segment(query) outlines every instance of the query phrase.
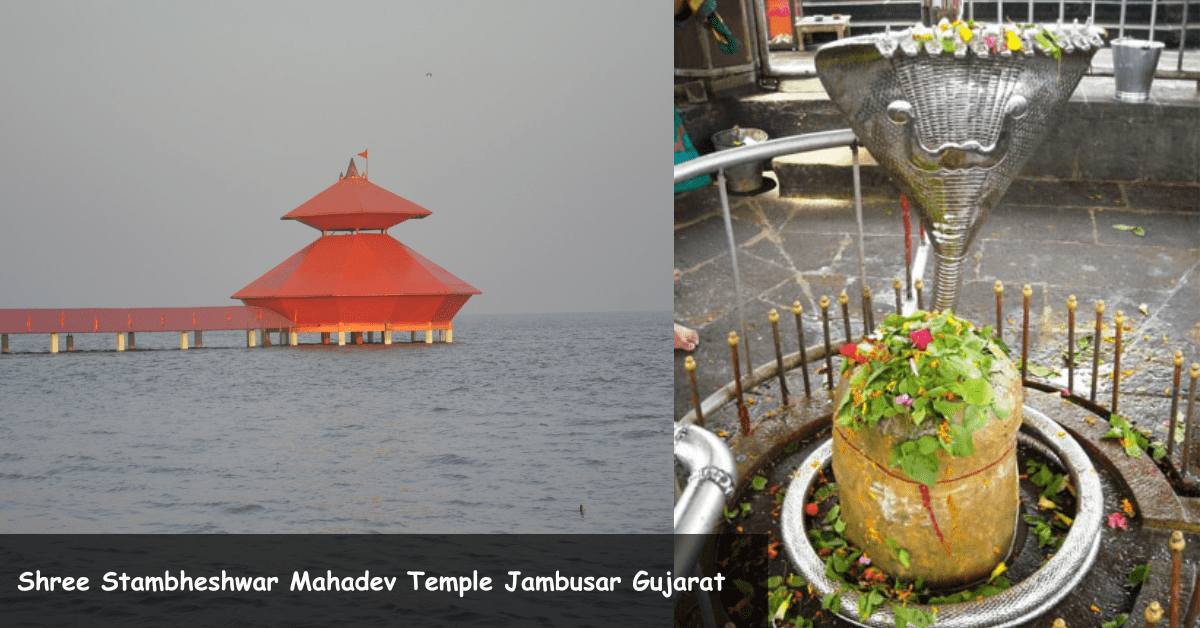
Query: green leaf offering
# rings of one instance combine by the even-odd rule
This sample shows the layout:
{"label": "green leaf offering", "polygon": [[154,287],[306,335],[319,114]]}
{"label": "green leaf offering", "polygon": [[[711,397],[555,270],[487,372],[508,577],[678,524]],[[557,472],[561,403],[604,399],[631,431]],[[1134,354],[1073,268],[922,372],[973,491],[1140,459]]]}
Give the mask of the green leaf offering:
{"label": "green leaf offering", "polygon": [[767,478],[762,476],[754,476],[751,483],[753,490],[759,491],[763,490],[766,486],[768,482]]}
{"label": "green leaf offering", "polygon": [[1126,583],[1128,585],[1136,585],[1142,583],[1148,576],[1150,567],[1149,563],[1141,565],[1135,566],[1129,573]]}

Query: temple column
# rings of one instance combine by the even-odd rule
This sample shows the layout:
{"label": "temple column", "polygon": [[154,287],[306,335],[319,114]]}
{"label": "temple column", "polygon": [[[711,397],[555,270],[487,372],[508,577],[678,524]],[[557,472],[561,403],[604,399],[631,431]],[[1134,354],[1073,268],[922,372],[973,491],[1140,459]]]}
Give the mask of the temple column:
{"label": "temple column", "polygon": [[[383,333],[383,345],[392,345],[392,332],[386,329]],[[7,335],[5,335],[5,351],[7,351]]]}
{"label": "temple column", "polygon": [[373,344],[374,342],[373,337],[374,339],[373,331],[366,331],[367,335],[366,340],[365,339],[366,344]]}
{"label": "temple column", "polygon": [[197,348],[202,348],[202,330],[194,330],[194,346]]}
{"label": "temple column", "polygon": [[326,345],[330,344],[330,332],[321,332],[321,340],[322,344]]}
{"label": "temple column", "polygon": [[54,354],[58,353],[58,333],[50,333],[50,353]]}
{"label": "temple column", "polygon": [[131,331],[128,334],[128,347],[131,351],[136,349],[135,344],[135,332]]}
{"label": "temple column", "polygon": [[338,331],[338,345],[343,346],[346,344],[345,331]]}
{"label": "temple column", "polygon": [[180,331],[180,349],[184,350],[188,349],[188,331]]}
{"label": "temple column", "polygon": [[433,340],[433,332],[432,327],[427,327],[424,333],[425,335],[425,344],[432,344]]}
{"label": "temple column", "polygon": [[278,345],[282,346],[288,343],[286,333],[287,335],[287,331],[282,328],[279,330],[279,334]]}
{"label": "temple column", "polygon": [[255,330],[249,329],[247,332],[247,348],[251,348],[255,347],[257,343],[256,334]]}
{"label": "temple column", "polygon": [[453,330],[452,323],[449,323],[449,327],[445,330],[445,343],[452,343]]}
{"label": "temple column", "polygon": [[0,353],[9,353],[9,341],[8,334],[0,334]]}
{"label": "temple column", "polygon": [[67,350],[72,353],[74,349],[73,342],[73,335],[68,332],[66,340]]}
{"label": "temple column", "polygon": [[125,350],[125,337],[124,333],[118,332],[116,336],[116,351],[121,352]]}
{"label": "temple column", "polygon": [[290,346],[298,346],[298,334],[293,331],[289,331],[289,342]]}

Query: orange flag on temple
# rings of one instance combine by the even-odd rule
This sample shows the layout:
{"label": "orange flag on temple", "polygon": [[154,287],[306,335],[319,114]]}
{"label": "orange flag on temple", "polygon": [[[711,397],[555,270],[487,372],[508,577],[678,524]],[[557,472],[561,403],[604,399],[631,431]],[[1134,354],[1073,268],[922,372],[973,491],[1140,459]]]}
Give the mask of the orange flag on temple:
{"label": "orange flag on temple", "polygon": [[364,157],[365,159],[368,158],[368,150],[365,150],[357,155]]}

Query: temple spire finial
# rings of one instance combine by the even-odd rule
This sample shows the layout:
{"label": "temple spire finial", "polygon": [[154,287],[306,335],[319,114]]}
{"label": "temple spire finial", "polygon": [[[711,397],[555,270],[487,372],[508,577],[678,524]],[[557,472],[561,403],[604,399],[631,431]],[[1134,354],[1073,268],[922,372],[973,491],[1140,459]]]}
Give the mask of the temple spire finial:
{"label": "temple spire finial", "polygon": [[353,158],[350,158],[350,162],[348,168],[346,172],[345,178],[357,178],[360,176],[358,172]]}

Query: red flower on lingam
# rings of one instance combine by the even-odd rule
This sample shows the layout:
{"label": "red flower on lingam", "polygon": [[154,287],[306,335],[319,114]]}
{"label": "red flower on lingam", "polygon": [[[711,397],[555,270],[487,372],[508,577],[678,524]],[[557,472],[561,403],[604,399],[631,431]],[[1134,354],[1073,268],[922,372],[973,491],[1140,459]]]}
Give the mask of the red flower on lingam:
{"label": "red flower on lingam", "polygon": [[810,502],[805,507],[805,512],[810,516],[815,516],[818,514],[819,508],[818,504]]}
{"label": "red flower on lingam", "polygon": [[924,351],[928,345],[932,340],[932,334],[928,328],[924,328],[910,333],[910,339],[918,350]]}
{"label": "red flower on lingam", "polygon": [[842,355],[861,364],[866,364],[868,361],[868,357],[861,352],[857,344],[850,343],[841,347],[840,352]]}
{"label": "red flower on lingam", "polygon": [[1119,528],[1126,531],[1128,530],[1126,517],[1121,512],[1113,512],[1107,516],[1107,524],[1110,529],[1114,529]]}

